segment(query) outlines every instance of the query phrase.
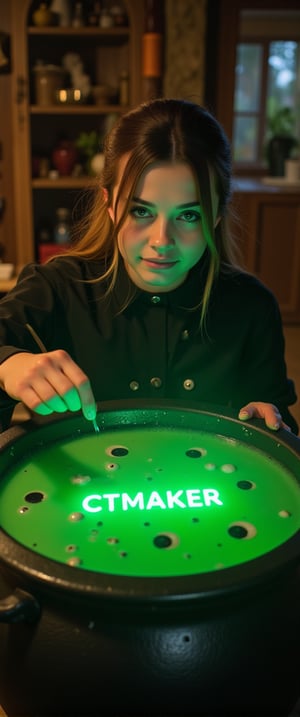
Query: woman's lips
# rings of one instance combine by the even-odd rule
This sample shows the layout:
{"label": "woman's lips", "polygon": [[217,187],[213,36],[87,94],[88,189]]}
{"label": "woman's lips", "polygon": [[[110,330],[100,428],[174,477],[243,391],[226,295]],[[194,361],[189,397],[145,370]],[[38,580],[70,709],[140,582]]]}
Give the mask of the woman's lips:
{"label": "woman's lips", "polygon": [[170,269],[178,263],[177,260],[170,261],[166,261],[147,259],[143,259],[142,257],[142,260],[148,267],[156,269]]}

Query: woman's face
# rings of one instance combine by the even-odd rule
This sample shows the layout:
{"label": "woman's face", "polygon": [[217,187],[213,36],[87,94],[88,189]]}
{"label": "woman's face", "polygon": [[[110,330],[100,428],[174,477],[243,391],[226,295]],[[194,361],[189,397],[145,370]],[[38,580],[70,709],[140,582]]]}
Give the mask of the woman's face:
{"label": "woman's face", "polygon": [[[207,246],[203,235],[201,221],[201,211],[194,176],[189,164],[178,162],[162,162],[151,165],[141,176],[129,208],[128,214],[118,236],[118,248],[124,260],[126,269],[133,283],[141,289],[150,292],[166,292],[176,288],[183,283],[189,271],[201,258]],[[123,171],[128,160],[128,154],[120,160],[118,181],[113,193],[113,206],[117,195]],[[122,213],[126,200],[126,196],[121,196],[118,206],[118,213],[116,217],[113,207],[108,208],[111,217],[115,222]]]}

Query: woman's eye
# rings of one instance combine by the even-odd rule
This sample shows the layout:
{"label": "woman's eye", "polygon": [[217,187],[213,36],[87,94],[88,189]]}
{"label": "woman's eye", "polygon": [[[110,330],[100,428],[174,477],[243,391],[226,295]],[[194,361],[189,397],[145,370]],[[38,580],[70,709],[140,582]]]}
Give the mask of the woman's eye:
{"label": "woman's eye", "polygon": [[151,211],[146,208],[142,206],[135,206],[130,209],[130,215],[138,219],[142,219],[151,217]]}
{"label": "woman's eye", "polygon": [[197,222],[201,220],[201,215],[198,211],[191,210],[187,211],[186,211],[179,215],[178,219],[185,222],[189,223],[193,223]]}

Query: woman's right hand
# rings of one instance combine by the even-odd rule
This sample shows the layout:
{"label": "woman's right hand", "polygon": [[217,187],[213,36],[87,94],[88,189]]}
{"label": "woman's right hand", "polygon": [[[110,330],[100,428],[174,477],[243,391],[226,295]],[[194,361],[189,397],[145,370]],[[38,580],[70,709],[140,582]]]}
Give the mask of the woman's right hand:
{"label": "woman's right hand", "polygon": [[57,350],[40,354],[18,353],[11,356],[0,365],[0,386],[6,393],[14,399],[22,402],[31,410],[42,415],[47,415],[54,412],[77,411],[82,409],[83,414],[87,420],[94,420],[96,416],[96,405],[89,379],[86,375],[64,350]]}

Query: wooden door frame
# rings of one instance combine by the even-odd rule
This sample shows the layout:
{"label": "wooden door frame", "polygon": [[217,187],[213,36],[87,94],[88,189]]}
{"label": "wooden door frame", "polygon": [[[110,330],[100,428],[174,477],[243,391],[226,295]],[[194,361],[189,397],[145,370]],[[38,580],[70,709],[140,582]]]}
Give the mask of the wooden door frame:
{"label": "wooden door frame", "polygon": [[19,265],[24,265],[34,259],[34,229],[32,219],[32,197],[31,184],[32,178],[31,165],[29,119],[29,80],[27,64],[27,41],[26,28],[28,11],[32,0],[12,0],[12,36],[13,52],[12,61],[13,65],[12,80],[12,105],[13,109],[12,116],[12,124],[14,159],[14,184],[15,206],[16,248],[16,253]]}
{"label": "wooden door frame", "polygon": [[[14,189],[13,158],[12,117],[12,80],[11,62],[7,72],[0,74],[0,106],[1,110],[0,117],[0,195],[4,202],[4,209],[0,221],[0,243],[3,250],[3,256],[1,256],[4,262],[15,263],[16,258],[15,237],[15,212]],[[6,2],[1,10],[1,31],[7,33],[10,38],[10,46],[12,50],[11,33],[11,5]]]}

